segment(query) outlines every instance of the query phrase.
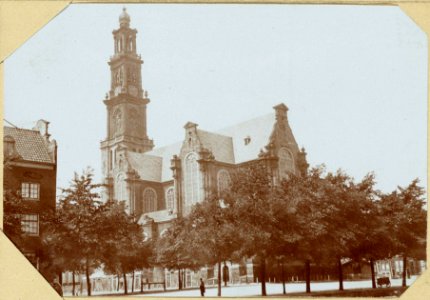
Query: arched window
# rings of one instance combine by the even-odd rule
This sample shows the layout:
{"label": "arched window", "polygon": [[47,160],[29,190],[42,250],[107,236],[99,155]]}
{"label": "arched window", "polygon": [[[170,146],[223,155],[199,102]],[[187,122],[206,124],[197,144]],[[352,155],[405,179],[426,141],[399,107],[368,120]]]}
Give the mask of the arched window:
{"label": "arched window", "polygon": [[197,160],[197,154],[192,152],[188,154],[185,158],[185,179],[184,177],[185,185],[185,204],[190,205],[197,203],[199,200],[200,181],[199,168]]}
{"label": "arched window", "polygon": [[126,200],[126,188],[125,175],[121,173],[120,175],[119,173],[116,179],[115,192],[115,199],[119,201],[123,201]]}
{"label": "arched window", "polygon": [[172,211],[174,210],[175,203],[174,202],[175,197],[174,192],[174,188],[172,187],[166,191],[166,209]]}
{"label": "arched window", "polygon": [[157,196],[155,190],[151,188],[146,188],[143,193],[143,206],[144,212],[151,212],[156,210],[156,206]]}
{"label": "arched window", "polygon": [[220,170],[217,175],[217,180],[218,194],[220,194],[224,191],[228,190],[228,189],[230,185],[230,176],[227,170]]}
{"label": "arched window", "polygon": [[291,153],[287,148],[283,147],[278,152],[279,163],[279,167],[280,177],[283,178],[287,178],[289,173],[294,173],[295,171],[294,165],[294,161],[293,157]]}

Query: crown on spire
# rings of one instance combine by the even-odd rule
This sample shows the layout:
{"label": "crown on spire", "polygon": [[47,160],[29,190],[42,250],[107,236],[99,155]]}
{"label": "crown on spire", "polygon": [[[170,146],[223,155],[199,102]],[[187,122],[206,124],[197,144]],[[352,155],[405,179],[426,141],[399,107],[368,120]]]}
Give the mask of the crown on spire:
{"label": "crown on spire", "polygon": [[123,7],[123,11],[119,17],[120,26],[123,27],[123,26],[128,27],[130,22],[130,17],[126,11],[126,9],[127,8]]}

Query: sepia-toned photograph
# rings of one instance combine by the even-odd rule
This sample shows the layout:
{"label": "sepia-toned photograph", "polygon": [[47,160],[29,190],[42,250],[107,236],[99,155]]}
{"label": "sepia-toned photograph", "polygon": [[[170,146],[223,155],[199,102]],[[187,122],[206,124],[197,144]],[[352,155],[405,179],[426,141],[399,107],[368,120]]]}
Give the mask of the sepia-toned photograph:
{"label": "sepia-toned photograph", "polygon": [[127,4],[71,4],[4,60],[3,179],[3,232],[60,296],[171,297],[400,297],[426,271],[427,201],[427,149],[428,45],[426,33],[398,6],[359,5]]}

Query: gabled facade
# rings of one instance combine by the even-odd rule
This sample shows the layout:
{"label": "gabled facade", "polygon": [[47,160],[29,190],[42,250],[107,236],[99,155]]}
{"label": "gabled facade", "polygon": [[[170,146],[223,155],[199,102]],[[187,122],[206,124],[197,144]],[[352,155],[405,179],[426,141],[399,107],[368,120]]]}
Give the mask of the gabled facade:
{"label": "gabled facade", "polygon": [[51,140],[48,130],[49,122],[40,119],[32,130],[13,127],[4,126],[4,137],[3,141],[4,161],[4,190],[19,191],[22,199],[25,203],[26,211],[21,214],[21,229],[25,236],[25,244],[21,250],[28,259],[38,268],[39,260],[43,255],[43,251],[40,241],[40,236],[43,229],[40,225],[40,217],[42,213],[48,210],[54,210],[56,205],[56,186],[57,164],[57,145],[55,140]]}

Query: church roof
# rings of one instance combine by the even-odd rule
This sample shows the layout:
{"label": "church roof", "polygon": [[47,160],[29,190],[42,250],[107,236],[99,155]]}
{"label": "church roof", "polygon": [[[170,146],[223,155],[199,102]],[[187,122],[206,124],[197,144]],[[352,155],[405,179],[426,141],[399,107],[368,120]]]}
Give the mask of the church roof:
{"label": "church roof", "polygon": [[217,161],[228,163],[234,163],[234,159],[233,142],[231,137],[219,134],[198,129],[197,132],[199,138],[204,147],[210,150],[214,156]]}
{"label": "church roof", "polygon": [[158,182],[162,181],[162,162],[163,158],[161,157],[142,153],[132,152],[128,152],[127,155],[128,161],[138,173],[141,179],[145,180]]}
{"label": "church roof", "polygon": [[47,163],[53,163],[53,160],[49,154],[48,150],[48,146],[44,139],[41,135],[39,131],[35,130],[24,129],[4,126],[4,137],[11,136],[15,142],[15,146],[16,150],[23,160],[36,162]]}
{"label": "church roof", "polygon": [[177,142],[177,143],[158,148],[156,148],[151,151],[145,153],[144,155],[148,155],[160,157],[162,158],[160,172],[161,170],[161,181],[163,182],[168,181],[173,179],[172,177],[173,173],[170,167],[171,162],[170,161],[173,157],[174,155],[178,155],[180,151],[182,146],[182,142]]}
{"label": "church roof", "polygon": [[[268,143],[275,123],[275,114],[271,113],[266,115],[246,121],[230,127],[225,128],[216,132],[210,132],[198,129],[197,132],[199,139],[203,146],[211,151],[217,161],[234,164],[242,163],[251,160],[257,159],[260,152]],[[143,153],[128,152],[129,162],[138,173],[141,179],[152,181],[161,182],[172,180],[171,160],[174,155],[179,155],[182,147],[182,141],[177,143],[162,147],[156,148],[151,151]],[[248,138],[248,142],[244,141]]]}
{"label": "church roof", "polygon": [[[230,127],[225,128],[218,131],[220,133],[232,137],[234,153],[234,162],[237,164],[252,160],[257,159],[261,149],[263,149],[268,144],[275,122],[275,113],[271,113],[266,115],[249,120]],[[247,144],[244,140],[249,138],[249,142]]]}

